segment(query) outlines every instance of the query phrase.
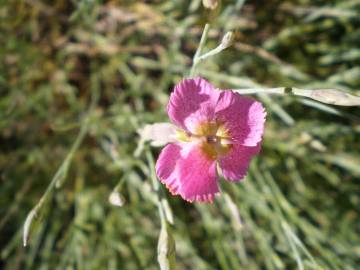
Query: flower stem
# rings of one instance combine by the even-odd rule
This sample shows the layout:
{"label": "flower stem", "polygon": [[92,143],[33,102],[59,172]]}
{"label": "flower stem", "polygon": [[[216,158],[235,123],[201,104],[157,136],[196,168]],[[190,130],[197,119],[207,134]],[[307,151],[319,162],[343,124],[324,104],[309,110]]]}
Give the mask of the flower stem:
{"label": "flower stem", "polygon": [[199,58],[200,56],[207,39],[208,33],[210,29],[210,25],[208,24],[206,24],[203,31],[199,45],[193,58],[193,61],[192,66],[190,72],[190,77],[193,77],[195,74],[197,65],[199,62]]}

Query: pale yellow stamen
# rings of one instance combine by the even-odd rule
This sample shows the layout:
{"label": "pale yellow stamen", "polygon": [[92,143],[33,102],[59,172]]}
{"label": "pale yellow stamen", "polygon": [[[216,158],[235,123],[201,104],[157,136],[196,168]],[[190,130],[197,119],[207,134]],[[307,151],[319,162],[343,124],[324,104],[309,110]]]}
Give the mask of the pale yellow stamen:
{"label": "pale yellow stamen", "polygon": [[205,122],[200,124],[199,124],[194,133],[188,133],[182,130],[178,130],[176,133],[176,137],[178,141],[185,142],[198,142],[203,153],[209,158],[215,160],[217,157],[222,156],[229,152],[232,146],[232,142],[230,134],[228,130],[222,123],[216,122]]}

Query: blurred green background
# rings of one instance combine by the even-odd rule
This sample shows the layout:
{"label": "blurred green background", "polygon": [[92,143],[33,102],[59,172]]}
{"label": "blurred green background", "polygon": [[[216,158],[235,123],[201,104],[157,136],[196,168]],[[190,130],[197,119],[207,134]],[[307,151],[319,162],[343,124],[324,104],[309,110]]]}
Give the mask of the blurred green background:
{"label": "blurred green background", "polygon": [[[88,0],[74,1],[6,0],[0,2],[0,217],[0,269],[158,269],[158,241],[161,225],[157,199],[162,197],[162,206],[173,225],[167,224],[168,234],[176,241],[176,269],[360,269],[360,108],[333,107],[293,96],[254,96],[265,103],[268,113],[262,153],[252,162],[246,181],[236,184],[221,181],[222,195],[211,205],[191,204],[170,195],[166,189],[154,190],[153,164],[160,150],[139,144],[137,129],[147,123],[168,121],[165,109],[171,88],[188,73],[205,23],[209,22],[211,26],[205,52],[217,46],[226,31],[235,30],[236,38],[232,47],[200,64],[198,72],[220,88],[236,88],[290,86],[314,89],[327,87],[341,89],[360,95],[360,0],[291,0],[222,1],[215,10],[205,9],[200,1],[108,1]],[[28,213],[38,202],[54,177],[59,187],[51,186],[44,203],[31,227],[29,242],[25,249],[22,243],[23,224]],[[122,207],[111,205],[107,199],[115,187],[125,202]]]}

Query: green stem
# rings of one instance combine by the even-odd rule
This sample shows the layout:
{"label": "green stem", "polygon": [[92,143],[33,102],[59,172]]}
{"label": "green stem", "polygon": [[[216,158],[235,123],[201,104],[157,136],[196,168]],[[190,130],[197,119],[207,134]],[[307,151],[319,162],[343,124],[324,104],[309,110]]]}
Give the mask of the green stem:
{"label": "green stem", "polygon": [[194,77],[194,76],[196,72],[196,67],[199,62],[199,58],[201,54],[202,50],[205,45],[207,39],[208,33],[210,29],[210,25],[208,24],[206,24],[203,31],[201,38],[200,43],[194,56],[192,66],[190,72],[190,77]]}
{"label": "green stem", "polygon": [[23,240],[24,247],[27,245],[30,232],[33,223],[35,219],[39,217],[42,209],[50,197],[55,188],[59,188],[63,183],[65,179],[71,162],[76,151],[77,151],[85,137],[88,131],[90,119],[89,119],[93,111],[96,106],[99,96],[99,94],[97,86],[93,86],[97,89],[92,90],[92,94],[91,103],[82,125],[79,133],[69,152],[66,157],[61,164],[58,169],[47,188],[45,192],[39,201],[32,210],[28,214],[24,223]]}

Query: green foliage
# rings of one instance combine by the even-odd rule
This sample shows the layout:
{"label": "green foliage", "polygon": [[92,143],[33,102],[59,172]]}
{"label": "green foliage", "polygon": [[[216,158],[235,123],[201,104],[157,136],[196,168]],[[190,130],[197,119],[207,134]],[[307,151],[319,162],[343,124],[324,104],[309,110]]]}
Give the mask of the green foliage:
{"label": "green foliage", "polygon": [[[0,3],[0,121],[0,265],[2,269],[145,269],[171,268],[175,265],[179,269],[356,269],[360,263],[360,143],[359,107],[336,108],[291,95],[284,96],[256,95],[267,107],[268,115],[262,152],[252,164],[245,181],[237,184],[221,181],[222,195],[212,205],[190,204],[172,195],[154,179],[154,161],[160,151],[138,141],[137,130],[146,123],[167,121],[165,108],[172,86],[190,72],[193,55],[197,49],[205,21],[211,24],[203,53],[217,47],[226,31],[236,30],[232,47],[198,64],[196,71],[221,88],[275,87],[282,86],[305,88],[338,88],[359,96],[360,83],[359,74],[360,0],[310,1],[224,1],[213,11],[205,10],[199,1],[54,1],[26,0],[21,1],[4,1]],[[22,245],[23,225],[28,214],[46,193],[46,198],[32,225],[27,248]],[[125,202],[121,207],[109,204],[109,196],[114,193]]]}

